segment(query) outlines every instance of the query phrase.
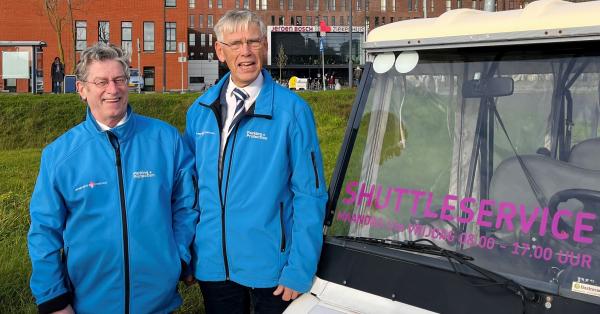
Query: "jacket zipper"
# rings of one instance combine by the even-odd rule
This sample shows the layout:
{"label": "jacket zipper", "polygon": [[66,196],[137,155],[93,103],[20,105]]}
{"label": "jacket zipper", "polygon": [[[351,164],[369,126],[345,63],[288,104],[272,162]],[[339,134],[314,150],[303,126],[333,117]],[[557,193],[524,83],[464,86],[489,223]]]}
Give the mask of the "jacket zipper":
{"label": "jacket zipper", "polygon": [[114,134],[108,131],[109,140],[115,151],[117,172],[118,176],[119,185],[120,201],[122,225],[124,259],[125,295],[125,314],[129,314],[130,292],[130,282],[129,265],[128,242],[128,236],[127,238],[128,231],[124,188],[121,157],[120,146],[118,139]]}
{"label": "jacket zipper", "polygon": [[285,252],[286,246],[286,240],[284,224],[284,218],[283,213],[284,215],[283,206],[283,202],[280,202],[280,216],[281,236],[281,252]]}
{"label": "jacket zipper", "polygon": [[316,185],[317,190],[319,188],[319,184],[318,173],[315,160],[315,155],[314,151],[311,151],[311,156],[312,164],[314,172],[315,179]]}
{"label": "jacket zipper", "polygon": [[226,238],[225,227],[225,203],[224,197],[222,191],[222,180],[224,156],[228,145],[229,137],[226,139],[222,158],[220,154],[223,128],[221,124],[220,113],[216,107],[213,105],[210,107],[214,114],[216,119],[219,131],[219,145],[217,153],[219,158],[218,159],[217,171],[218,175],[218,186],[219,196],[221,207],[221,226],[222,246],[222,250],[224,265],[225,270],[226,280],[229,280],[229,270],[227,254]]}

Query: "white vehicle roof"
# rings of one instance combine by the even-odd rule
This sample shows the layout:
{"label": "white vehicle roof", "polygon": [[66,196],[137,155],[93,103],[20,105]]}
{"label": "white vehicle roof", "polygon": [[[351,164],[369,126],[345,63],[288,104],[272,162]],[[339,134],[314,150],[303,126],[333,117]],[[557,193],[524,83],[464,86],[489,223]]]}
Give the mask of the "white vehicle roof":
{"label": "white vehicle roof", "polygon": [[574,3],[558,0],[541,0],[530,3],[525,9],[496,12],[489,12],[470,9],[458,9],[449,11],[436,18],[418,19],[407,20],[388,24],[377,28],[370,32],[364,47],[369,50],[396,48],[429,49],[444,46],[461,46],[502,45],[513,44],[523,41],[530,42],[535,39],[540,42],[574,40],[587,40],[600,39],[600,1]]}

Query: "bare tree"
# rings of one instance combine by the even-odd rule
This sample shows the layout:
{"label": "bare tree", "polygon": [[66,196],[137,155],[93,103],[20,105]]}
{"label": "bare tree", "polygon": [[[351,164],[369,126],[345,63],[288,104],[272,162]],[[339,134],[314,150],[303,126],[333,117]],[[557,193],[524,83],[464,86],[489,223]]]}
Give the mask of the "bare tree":
{"label": "bare tree", "polygon": [[51,25],[57,36],[57,46],[60,59],[64,61],[64,51],[62,41],[62,37],[63,27],[65,23],[65,17],[61,14],[59,6],[62,0],[43,0],[44,9],[49,19]]}
{"label": "bare tree", "polygon": [[285,52],[284,48],[282,44],[279,45],[279,46],[277,58],[276,62],[278,66],[279,70],[279,79],[280,83],[282,79],[281,77],[281,74],[282,68],[286,66],[287,64],[288,58]]}

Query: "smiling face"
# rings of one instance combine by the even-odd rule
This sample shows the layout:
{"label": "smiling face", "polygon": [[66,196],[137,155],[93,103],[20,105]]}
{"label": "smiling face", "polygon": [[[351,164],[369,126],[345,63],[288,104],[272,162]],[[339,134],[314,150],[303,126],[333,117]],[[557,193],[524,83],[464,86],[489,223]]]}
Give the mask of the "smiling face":
{"label": "smiling face", "polygon": [[[266,39],[262,36],[258,25],[250,23],[245,31],[239,27],[235,32],[223,33],[223,43],[217,41],[215,45],[215,50],[220,61],[226,63],[231,72],[231,80],[239,87],[245,87],[252,83],[258,76],[266,59],[266,55],[268,46]],[[239,50],[235,50],[225,44],[237,43],[235,42],[243,42]],[[251,42],[257,40],[261,40],[261,46],[254,48],[245,42]]]}
{"label": "smiling face", "polygon": [[[124,116],[127,110],[128,96],[127,84],[119,85],[115,83],[115,79],[126,78],[122,64],[116,60],[107,60],[103,61],[94,61],[88,67],[88,74],[85,80],[88,82],[77,81],[77,89],[82,98],[87,101],[92,115],[97,121],[110,127],[114,127]],[[108,85],[104,87],[99,87],[93,83],[103,80],[108,81]]]}

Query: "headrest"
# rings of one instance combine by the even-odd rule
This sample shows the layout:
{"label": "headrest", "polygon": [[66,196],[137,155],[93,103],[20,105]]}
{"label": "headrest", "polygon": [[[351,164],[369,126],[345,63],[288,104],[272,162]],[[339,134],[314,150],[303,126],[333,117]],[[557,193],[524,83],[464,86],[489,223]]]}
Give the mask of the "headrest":
{"label": "headrest", "polygon": [[575,145],[572,149],[569,158],[569,163],[577,166],[583,168],[595,170],[600,170],[600,138],[591,138],[583,141]]}

